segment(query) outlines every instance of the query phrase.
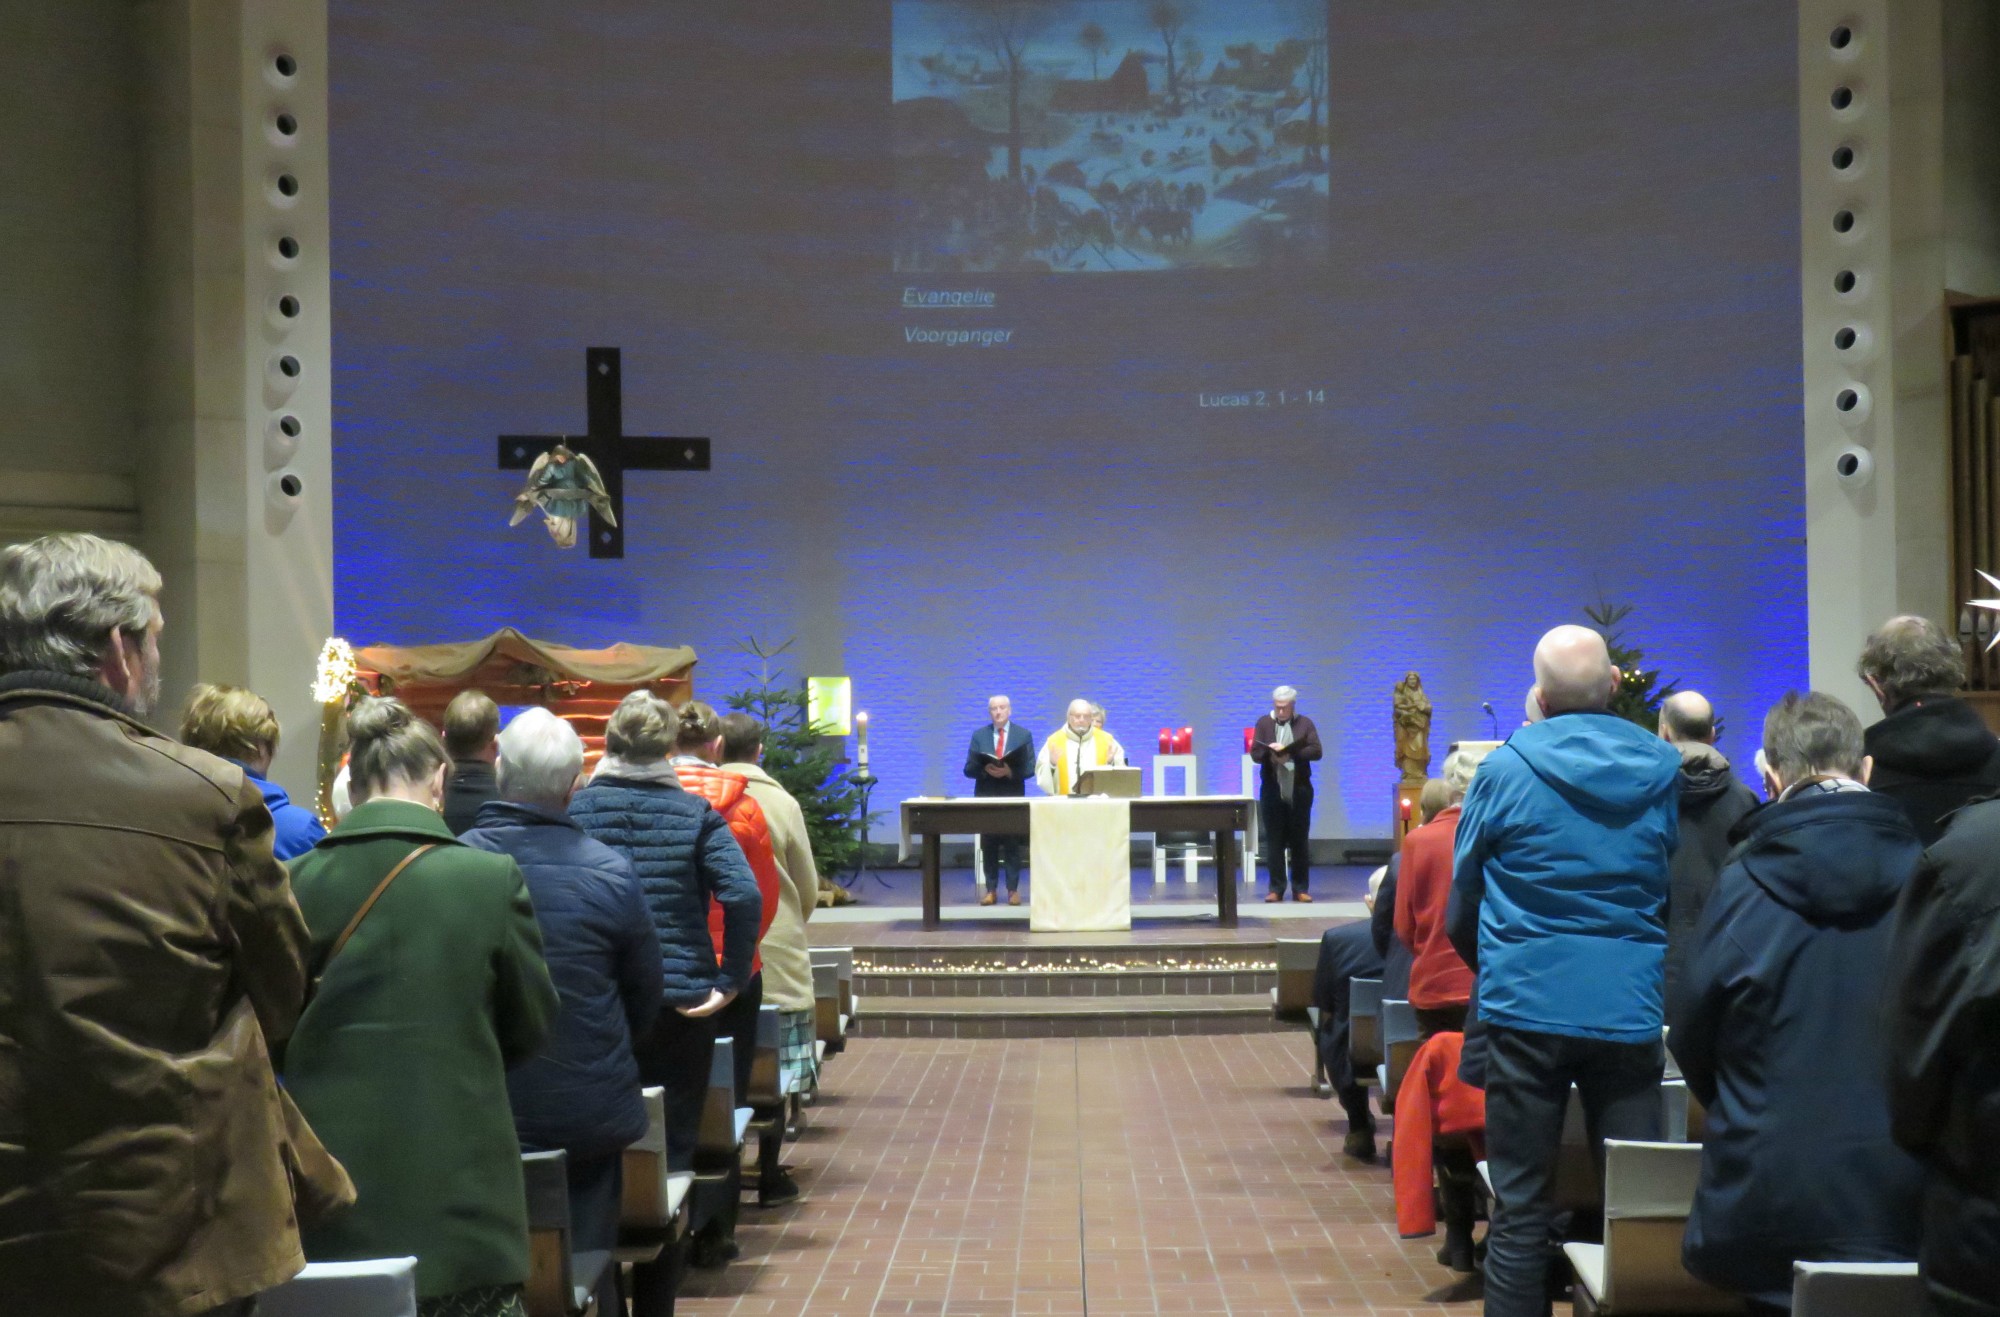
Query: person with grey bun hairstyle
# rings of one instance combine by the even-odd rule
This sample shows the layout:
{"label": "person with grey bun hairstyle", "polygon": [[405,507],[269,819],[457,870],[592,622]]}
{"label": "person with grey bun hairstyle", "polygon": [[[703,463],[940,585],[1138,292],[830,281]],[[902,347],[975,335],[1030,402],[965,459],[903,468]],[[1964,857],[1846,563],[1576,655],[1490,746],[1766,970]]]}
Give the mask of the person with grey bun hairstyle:
{"label": "person with grey bun hairstyle", "polygon": [[415,1255],[420,1312],[518,1317],[529,1267],[525,1190],[506,1071],[536,1054],[558,1016],[559,999],[544,959],[542,936],[522,870],[512,858],[463,845],[441,816],[451,759],[436,729],[394,698],[365,698],[349,714],[352,811],[294,868],[294,886],[311,933],[318,987],[281,1059],[286,1085],[356,1183],[356,1207],[306,1233],[306,1254],[316,1262]]}
{"label": "person with grey bun hairstyle", "polygon": [[1943,835],[1951,814],[1969,802],[2000,790],[2000,741],[1975,709],[1956,693],[1965,683],[1966,669],[1958,642],[1926,618],[1901,615],[1888,621],[1867,639],[1856,670],[1876,697],[1885,716],[1866,730],[1866,749],[1875,766],[1872,788],[1898,801],[1907,810],[1920,838],[1927,847]]}
{"label": "person with grey bun hairstyle", "polygon": [[257,786],[239,765],[172,741],[144,723],[159,694],[162,577],[137,549],[90,535],[65,533],[0,551],[0,950],[0,1312],[48,1317],[170,1317],[241,1312],[258,1291],[284,1282],[305,1265],[296,1218],[353,1197],[336,1167],[320,1182],[289,1171],[326,1160],[304,1125],[289,1134],[267,1046],[291,1035],[307,992],[308,933],[273,847],[274,824]]}
{"label": "person with grey bun hairstyle", "polygon": [[1764,782],[1771,801],[1746,820],[1703,915],[1689,962],[1669,1006],[1670,1044],[1691,1092],[1706,1112],[1700,1178],[1684,1235],[1683,1261],[1693,1275],[1744,1298],[1752,1314],[1789,1312],[1795,1261],[1890,1262],[1916,1258],[1922,1171],[1892,1140],[1883,1003],[1887,994],[1894,909],[1919,864],[1920,844],[1900,805],[1871,790],[1860,721],[1846,705],[1827,694],[1792,692],[1770,710],[1763,727]]}

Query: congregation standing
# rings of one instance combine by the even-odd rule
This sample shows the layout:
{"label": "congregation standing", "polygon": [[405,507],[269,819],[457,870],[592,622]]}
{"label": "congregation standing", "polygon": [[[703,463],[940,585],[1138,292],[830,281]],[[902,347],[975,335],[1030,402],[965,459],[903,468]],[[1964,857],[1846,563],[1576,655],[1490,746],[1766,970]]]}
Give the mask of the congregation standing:
{"label": "congregation standing", "polygon": [[[818,891],[800,807],[761,765],[762,727],[635,691],[609,719],[606,756],[589,777],[575,730],[542,709],[501,722],[485,697],[455,700],[441,733],[394,699],[364,698],[350,713],[350,809],[329,832],[266,777],[280,732],[267,702],[237,687],[199,687],[176,742],[148,727],[159,702],[162,580],[137,550],[87,535],[55,535],[0,553],[0,1312],[235,1315],[312,1260],[415,1255],[421,1311],[516,1317],[529,1270],[521,1150],[564,1150],[579,1245],[615,1241],[620,1153],[641,1131],[640,1084],[664,1089],[669,1163],[687,1167],[716,1041],[754,1029],[760,999],[780,1013],[783,1066],[810,1067],[811,984],[804,926]],[[1580,1097],[1592,1138],[1656,1139],[1669,1052],[1707,1115],[1701,1175],[1683,1246],[1687,1269],[1760,1312],[1786,1310],[1794,1261],[1918,1259],[1930,1312],[1995,1317],[2000,1299],[2000,744],[1965,699],[1958,643],[1929,621],[1897,617],[1870,638],[1858,665],[1884,716],[1870,728],[1826,694],[1787,694],[1762,720],[1758,805],[1716,746],[1716,711],[1692,692],[1668,700],[1657,735],[1609,711],[1621,677],[1596,631],[1559,626],[1536,646],[1528,724],[1489,753],[1456,752],[1396,858],[1370,889],[1371,920],[1327,933],[1326,998],[1366,968],[1401,980],[1423,1038],[1416,1069],[1438,1113],[1478,1112],[1495,1207],[1477,1249],[1467,1166],[1439,1156],[1448,1265],[1484,1269],[1488,1313],[1543,1315],[1557,1286],[1555,1168],[1568,1094]],[[1317,735],[1281,687],[1258,730],[1273,848],[1291,851],[1292,812],[1308,811]],[[1035,766],[1059,790],[1123,754],[1081,701]],[[966,767],[992,793],[1018,790],[1031,748],[999,699]],[[1343,1008],[1320,1037],[1349,1122],[1348,1154],[1376,1155],[1364,1089],[1339,1059]],[[1306,893],[1305,857],[1289,855],[1272,893]],[[781,1169],[758,1184],[760,1201],[788,1202],[799,1188]],[[718,1263],[736,1250],[721,1220],[696,1255]],[[1429,1229],[1425,1202],[1398,1221]]]}

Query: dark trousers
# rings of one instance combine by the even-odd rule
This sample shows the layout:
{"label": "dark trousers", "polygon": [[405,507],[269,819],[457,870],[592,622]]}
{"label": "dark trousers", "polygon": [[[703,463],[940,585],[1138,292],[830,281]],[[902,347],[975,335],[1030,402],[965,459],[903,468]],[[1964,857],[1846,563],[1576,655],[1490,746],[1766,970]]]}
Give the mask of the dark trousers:
{"label": "dark trousers", "polygon": [[733,1059],[735,1074],[735,1100],[738,1107],[748,1106],[749,1085],[756,1039],[758,1017],[762,1002],[761,977],[761,971],[750,977],[745,987],[734,1000],[714,1017],[716,1037],[733,1039]]}
{"label": "dark trousers", "polygon": [[1468,1010],[1467,1004],[1429,1008],[1413,1008],[1420,1041],[1426,1041],[1437,1033],[1464,1033]]}
{"label": "dark trousers", "polygon": [[1384,964],[1373,946],[1369,925],[1362,921],[1327,929],[1322,935],[1314,979],[1314,1005],[1320,1010],[1317,1043],[1323,1068],[1348,1117],[1351,1129],[1371,1132],[1375,1129],[1364,1078],[1354,1074],[1351,1053],[1350,982],[1353,977],[1381,978]]}
{"label": "dark trousers", "polygon": [[669,1163],[672,1170],[690,1170],[711,1069],[716,1031],[715,1017],[696,1019],[682,1015],[671,1003],[664,1006],[651,1033],[635,1051],[643,1085],[662,1087],[667,1124]]}
{"label": "dark trousers", "polygon": [[997,894],[1001,867],[1005,864],[1007,889],[1009,893],[1018,892],[1021,873],[1025,859],[1025,839],[1017,836],[988,836],[982,838],[982,868],[987,892]]}
{"label": "dark trousers", "polygon": [[1489,1022],[1486,1073],[1486,1145],[1495,1201],[1489,1233],[1485,1283],[1486,1317],[1544,1317],[1548,1314],[1556,1160],[1571,1084],[1578,1088],[1601,1183],[1603,1139],[1656,1140],[1661,1136],[1662,1108],[1659,1092],[1664,1060],[1662,1042],[1616,1043],[1520,1030]]}
{"label": "dark trousers", "polygon": [[582,1156],[570,1153],[566,1160],[573,1252],[609,1251],[617,1246],[622,1188],[622,1150],[608,1153]]}
{"label": "dark trousers", "polygon": [[1288,867],[1291,890],[1300,894],[1308,891],[1310,873],[1309,840],[1313,790],[1309,783],[1300,782],[1295,785],[1292,801],[1286,802],[1275,788],[1268,788],[1260,796],[1260,826],[1266,854],[1272,892],[1282,895],[1286,893]]}

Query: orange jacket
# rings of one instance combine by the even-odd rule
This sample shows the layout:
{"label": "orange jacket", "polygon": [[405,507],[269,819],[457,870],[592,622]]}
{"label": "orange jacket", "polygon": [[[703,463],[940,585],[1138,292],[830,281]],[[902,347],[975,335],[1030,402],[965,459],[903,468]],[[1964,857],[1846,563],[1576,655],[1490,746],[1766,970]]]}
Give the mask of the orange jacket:
{"label": "orange jacket", "polygon": [[[762,913],[758,935],[760,945],[776,916],[782,879],[766,817],[760,804],[748,794],[746,778],[711,765],[681,762],[674,764],[683,788],[704,798],[725,819],[754,872],[762,900]],[[722,954],[724,921],[722,908],[711,900],[709,907],[709,924],[719,962]],[[761,972],[761,956],[753,957],[752,973]]]}
{"label": "orange jacket", "polygon": [[1446,912],[1452,886],[1455,834],[1462,808],[1454,804],[1405,837],[1395,899],[1394,925],[1397,935],[1413,953],[1408,999],[1413,1006],[1424,1010],[1469,1003],[1474,975],[1452,945],[1446,931]]}
{"label": "orange jacket", "polygon": [[1436,1033],[1420,1047],[1397,1093],[1393,1145],[1393,1181],[1399,1234],[1405,1237],[1428,1235],[1436,1230],[1436,1207],[1433,1192],[1433,1141],[1440,1135],[1470,1135],[1477,1157],[1484,1142],[1485,1093],[1462,1082],[1457,1076],[1464,1035],[1456,1032]]}

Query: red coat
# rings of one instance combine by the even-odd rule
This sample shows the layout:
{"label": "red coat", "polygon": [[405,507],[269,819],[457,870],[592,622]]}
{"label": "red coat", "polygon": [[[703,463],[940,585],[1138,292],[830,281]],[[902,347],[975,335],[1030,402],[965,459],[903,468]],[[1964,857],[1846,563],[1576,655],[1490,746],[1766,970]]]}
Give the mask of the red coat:
{"label": "red coat", "polygon": [[1485,1093],[1462,1082],[1457,1075],[1464,1035],[1456,1032],[1436,1033],[1420,1047],[1398,1091],[1394,1116],[1393,1177],[1399,1235],[1410,1237],[1432,1234],[1437,1227],[1433,1188],[1433,1143],[1438,1136],[1469,1135],[1477,1157],[1483,1146]]}
{"label": "red coat", "polygon": [[1408,999],[1415,1008],[1432,1009],[1469,1003],[1474,975],[1452,945],[1446,932],[1446,913],[1452,885],[1455,834],[1461,806],[1453,805],[1404,837],[1396,894],[1395,931],[1413,953]]}
{"label": "red coat", "polygon": [[[776,915],[782,878],[775,854],[768,821],[760,804],[747,791],[747,779],[708,764],[676,763],[675,768],[684,789],[705,799],[723,817],[744,853],[755,876],[762,900],[762,913],[757,940],[761,943]],[[722,907],[711,900],[709,904],[709,924],[719,962],[722,957],[724,923]],[[761,956],[753,956],[752,973],[761,972]]]}

